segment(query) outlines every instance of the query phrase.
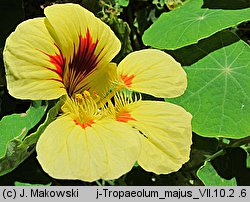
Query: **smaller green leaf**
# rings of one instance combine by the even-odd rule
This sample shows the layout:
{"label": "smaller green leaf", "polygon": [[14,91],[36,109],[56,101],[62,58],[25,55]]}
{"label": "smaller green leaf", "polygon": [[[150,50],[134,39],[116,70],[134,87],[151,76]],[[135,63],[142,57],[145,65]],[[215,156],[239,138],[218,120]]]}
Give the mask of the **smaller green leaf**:
{"label": "smaller green leaf", "polygon": [[60,109],[66,98],[62,97],[53,107],[51,107],[47,114],[46,121],[38,127],[37,131],[33,133],[28,136],[23,140],[18,139],[14,139],[12,140],[8,143],[5,155],[1,158],[0,159],[0,176],[1,176],[10,172],[13,170],[28,157],[33,153],[35,149],[35,145],[38,139],[43,132],[46,128],[56,117],[57,116]]}
{"label": "smaller green leaf", "polygon": [[235,186],[237,185],[236,180],[235,178],[230,179],[232,180],[227,180],[223,178],[221,178],[213,167],[210,162],[206,161],[203,166],[200,167],[197,172],[197,175],[202,182],[207,186]]}
{"label": "smaller green leaf", "polygon": [[114,1],[120,5],[120,6],[127,7],[129,3],[129,0],[116,0]]}
{"label": "smaller green leaf", "polygon": [[31,134],[24,139],[24,143],[28,144],[26,145],[31,145],[35,144],[38,140],[40,136],[49,124],[53,121],[54,121],[57,116],[59,111],[61,107],[65,101],[65,97],[64,96],[60,98],[52,108],[48,111],[46,119],[43,124],[41,124],[38,128],[36,132]]}
{"label": "smaller green leaf", "polygon": [[25,137],[29,130],[33,128],[42,118],[46,111],[47,107],[47,103],[43,104],[42,105],[42,101],[34,101],[29,108],[26,113],[18,114],[14,114],[3,117],[0,123],[0,158],[5,154],[6,150],[6,146],[8,142],[14,139],[22,140]]}
{"label": "smaller green leaf", "polygon": [[16,181],[14,184],[16,185],[14,186],[49,186],[53,183],[49,183],[45,185],[43,184],[33,184],[20,182]]}
{"label": "smaller green leaf", "polygon": [[152,26],[147,29],[144,33],[142,37],[143,43],[148,46],[161,49],[173,50],[196,43],[200,40],[208,37],[214,34],[219,31],[223,30],[227,28],[236,26],[241,23],[250,20],[250,8],[243,9],[237,10],[230,10],[214,9],[200,8],[204,1],[200,0],[189,0],[181,7],[170,12],[165,12],[154,22]]}

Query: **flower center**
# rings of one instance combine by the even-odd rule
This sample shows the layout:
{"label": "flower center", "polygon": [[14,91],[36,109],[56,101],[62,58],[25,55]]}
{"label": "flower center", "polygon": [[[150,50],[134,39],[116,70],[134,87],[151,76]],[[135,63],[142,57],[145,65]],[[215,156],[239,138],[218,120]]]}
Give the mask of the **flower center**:
{"label": "flower center", "polygon": [[99,109],[98,111],[97,105],[95,99],[93,99],[88,91],[84,91],[83,94],[77,94],[73,95],[70,99],[69,96],[62,109],[63,113],[65,114],[69,114],[72,118],[74,121],[76,125],[80,125],[83,128],[90,126],[96,122],[93,120],[97,120],[102,116],[101,114]]}
{"label": "flower center", "polygon": [[75,94],[70,98],[66,102],[62,108],[63,114],[70,114],[75,124],[80,126],[85,129],[85,128],[90,127],[98,120],[106,116],[111,116],[116,120],[120,122],[137,121],[131,114],[128,108],[128,105],[134,102],[141,101],[141,95],[139,98],[134,94],[125,89],[125,90],[120,91],[124,86],[117,85],[107,96],[101,99],[95,92],[91,95],[88,91],[85,91],[81,94]]}

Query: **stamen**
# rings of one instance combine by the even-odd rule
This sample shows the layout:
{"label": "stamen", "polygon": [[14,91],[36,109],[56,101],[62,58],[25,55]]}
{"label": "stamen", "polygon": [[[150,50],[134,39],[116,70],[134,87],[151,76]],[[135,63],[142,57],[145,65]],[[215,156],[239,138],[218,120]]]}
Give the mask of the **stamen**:
{"label": "stamen", "polygon": [[86,91],[86,89],[83,93],[83,94],[85,98],[90,98],[91,96],[89,92],[90,91]]}
{"label": "stamen", "polygon": [[112,98],[122,89],[125,87],[123,85],[119,85],[117,86],[112,90],[110,94],[107,95],[104,99],[100,100],[97,104],[98,108],[100,108],[104,107],[106,103],[108,103],[111,99]]}
{"label": "stamen", "polygon": [[64,113],[70,115],[73,119],[76,125],[80,125],[83,129],[90,126],[96,122],[94,121],[99,119],[103,116],[102,112],[103,111],[98,109],[97,105],[95,100],[93,99],[88,91],[84,91],[83,94],[74,94],[70,99],[69,97],[62,109]]}
{"label": "stamen", "polygon": [[83,100],[83,96],[80,94],[75,94],[75,99],[77,102],[81,102]]}
{"label": "stamen", "polygon": [[135,121],[137,120],[133,117],[132,116],[130,112],[129,105],[132,103],[137,102],[141,100],[141,96],[140,93],[138,98],[137,94],[132,94],[134,93],[127,91],[129,90],[124,90],[124,91],[116,93],[116,94],[114,97],[114,105],[110,100],[108,103],[108,110],[111,115],[118,121],[127,123],[129,121]]}
{"label": "stamen", "polygon": [[[123,110],[124,108],[125,107],[131,103],[133,103],[141,100],[141,94],[140,94],[136,94],[129,91],[122,91],[124,92],[117,93],[114,98],[115,102],[115,106],[116,110],[117,111],[119,112]],[[138,95],[139,95],[139,99],[138,96]]]}

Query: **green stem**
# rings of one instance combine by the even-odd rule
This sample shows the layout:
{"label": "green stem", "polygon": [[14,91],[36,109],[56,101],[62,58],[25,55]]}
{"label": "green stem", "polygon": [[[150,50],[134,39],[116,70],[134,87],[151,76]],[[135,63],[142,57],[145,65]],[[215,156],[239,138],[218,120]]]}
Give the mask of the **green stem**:
{"label": "green stem", "polygon": [[207,158],[205,161],[210,161],[216,158],[217,157],[222,155],[225,154],[226,151],[223,149],[233,147],[239,147],[243,145],[250,144],[250,136],[248,137],[237,140],[234,140],[233,142],[229,144],[224,148],[215,153]]}
{"label": "green stem", "polygon": [[248,137],[237,140],[232,141],[229,145],[229,147],[239,147],[246,144],[250,144],[250,136]]}
{"label": "green stem", "polygon": [[206,158],[205,161],[210,161],[220,156],[221,156],[226,153],[224,149],[222,149],[212,155]]}

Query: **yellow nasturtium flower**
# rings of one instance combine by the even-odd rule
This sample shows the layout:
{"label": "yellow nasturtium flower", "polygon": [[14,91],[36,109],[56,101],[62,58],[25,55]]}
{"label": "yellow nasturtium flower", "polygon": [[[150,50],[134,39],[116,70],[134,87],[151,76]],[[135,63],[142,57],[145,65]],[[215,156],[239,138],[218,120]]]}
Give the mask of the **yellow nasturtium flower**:
{"label": "yellow nasturtium flower", "polygon": [[180,64],[167,54],[158,50],[144,50],[133,52],[126,57],[117,65],[111,61],[119,51],[121,46],[119,41],[109,27],[90,12],[78,5],[72,4],[59,4],[45,8],[45,17],[28,20],[20,24],[7,40],[4,51],[4,58],[6,70],[7,85],[10,95],[20,99],[43,100],[55,99],[67,94],[67,99],[61,110],[61,115],[47,127],[39,139],[36,148],[38,160],[45,172],[54,178],[63,179],[79,179],[85,181],[116,179],[130,170],[136,161],[144,169],[159,174],[165,174],[176,171],[189,159],[191,140],[191,115],[182,108],[170,103],[158,101],[143,101],[138,93],[150,94],[156,97],[168,98],[180,96],[185,91],[187,84],[186,75]]}

